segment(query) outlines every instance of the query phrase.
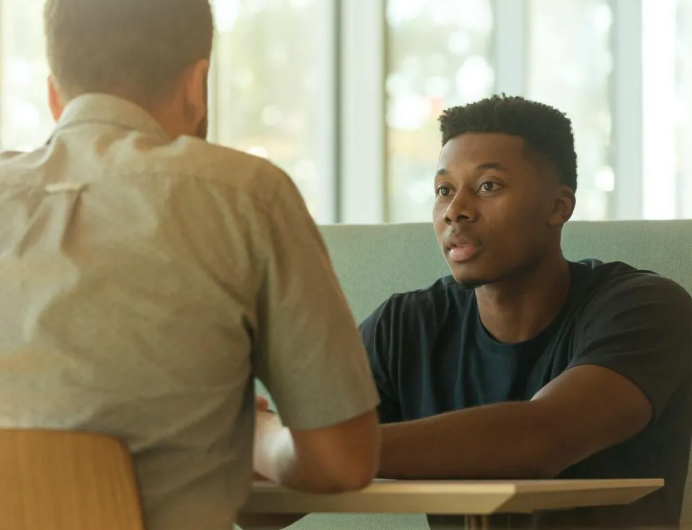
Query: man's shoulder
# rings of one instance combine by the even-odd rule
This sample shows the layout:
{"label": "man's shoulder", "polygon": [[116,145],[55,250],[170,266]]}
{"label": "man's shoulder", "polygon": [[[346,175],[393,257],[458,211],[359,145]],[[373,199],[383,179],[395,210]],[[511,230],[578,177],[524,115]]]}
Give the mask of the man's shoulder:
{"label": "man's shoulder", "polygon": [[184,137],[169,145],[171,169],[184,172],[194,177],[216,185],[238,189],[243,188],[250,190],[273,188],[290,180],[286,173],[265,158],[260,157],[228,147],[191,137]]}
{"label": "man's shoulder", "polygon": [[24,175],[28,171],[34,168],[45,154],[46,149],[44,147],[31,151],[0,151],[0,183],[5,184],[22,184],[26,182]]}
{"label": "man's shoulder", "polygon": [[[56,170],[49,173],[54,176],[62,172],[68,177],[82,176],[91,180],[102,176],[115,177],[143,175],[168,181],[177,177],[202,181],[209,185],[224,188],[230,191],[255,193],[258,197],[265,197],[278,187],[291,185],[290,179],[286,173],[266,159],[254,155],[189,136],[184,136],[174,141],[161,141],[136,131],[128,137],[116,135],[85,139],[83,135],[67,136],[57,135],[47,144],[33,151],[0,153],[0,173],[5,184],[15,182],[27,184],[27,175],[43,175],[47,166],[55,166]],[[84,151],[86,155],[76,160],[70,153]],[[98,151],[94,147],[94,143],[100,143]],[[66,154],[69,163],[65,164]]]}
{"label": "man's shoulder", "polygon": [[452,276],[445,276],[426,288],[393,294],[382,304],[363,322],[362,326],[389,326],[431,319],[441,325],[440,318],[452,312],[462,311],[464,307],[473,295],[473,290],[465,289],[455,282]]}
{"label": "man's shoulder", "polygon": [[678,283],[651,270],[639,269],[631,265],[621,262],[610,262],[604,263],[597,260],[590,259],[581,261],[574,264],[577,268],[578,274],[582,274],[583,282],[590,284],[591,289],[598,298],[605,298],[625,294],[631,296],[654,297],[661,301],[671,300],[669,301],[687,303],[692,300],[689,293]]}
{"label": "man's shoulder", "polygon": [[451,297],[452,299],[464,298],[473,291],[463,289],[460,285],[456,283],[452,276],[446,276],[439,279],[429,286],[425,288],[392,294],[383,305],[393,309],[415,313],[427,310],[440,301],[445,300]]}
{"label": "man's shoulder", "polygon": [[14,161],[18,160],[21,156],[25,154],[25,153],[18,151],[0,151],[0,164],[9,164]]}
{"label": "man's shoulder", "polygon": [[649,270],[638,269],[622,262],[602,263],[592,260],[575,263],[581,277],[576,286],[578,305],[582,319],[587,322],[625,313],[636,315],[641,319],[668,319],[680,322],[692,322],[692,298],[686,289],[673,280]]}

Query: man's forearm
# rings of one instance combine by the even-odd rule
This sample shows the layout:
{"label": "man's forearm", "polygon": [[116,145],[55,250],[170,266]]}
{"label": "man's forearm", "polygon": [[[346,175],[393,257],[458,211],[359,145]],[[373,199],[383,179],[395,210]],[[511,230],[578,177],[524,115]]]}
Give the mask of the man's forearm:
{"label": "man's forearm", "polygon": [[497,404],[449,413],[421,420],[381,426],[382,448],[379,476],[383,478],[414,479],[430,479],[475,478],[479,479],[510,478],[545,478],[555,474],[556,448],[551,440],[551,428],[541,416],[538,408],[531,402]]}
{"label": "man's forearm", "polygon": [[[289,488],[313,493],[335,493],[361,489],[371,482],[377,468],[379,443],[379,428],[375,412],[371,411],[350,421],[323,429],[318,433],[314,431],[292,432],[283,426],[278,416],[270,413],[258,413],[254,447],[254,467],[255,473]],[[344,426],[352,430],[351,436],[343,430]],[[366,436],[376,439],[376,444]]]}

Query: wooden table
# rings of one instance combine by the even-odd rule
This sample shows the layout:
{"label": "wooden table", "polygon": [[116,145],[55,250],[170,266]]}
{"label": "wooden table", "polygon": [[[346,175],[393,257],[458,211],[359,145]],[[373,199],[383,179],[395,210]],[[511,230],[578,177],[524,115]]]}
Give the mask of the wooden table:
{"label": "wooden table", "polygon": [[467,528],[489,528],[489,516],[496,514],[523,514],[546,510],[572,509],[580,507],[629,504],[662,487],[665,481],[659,479],[642,479],[638,480],[568,480],[520,481],[377,481],[367,488],[359,492],[330,495],[317,495],[290,491],[270,483],[262,482],[255,483],[249,499],[242,512],[249,514],[264,514],[279,515],[323,513],[416,513],[466,516]]}

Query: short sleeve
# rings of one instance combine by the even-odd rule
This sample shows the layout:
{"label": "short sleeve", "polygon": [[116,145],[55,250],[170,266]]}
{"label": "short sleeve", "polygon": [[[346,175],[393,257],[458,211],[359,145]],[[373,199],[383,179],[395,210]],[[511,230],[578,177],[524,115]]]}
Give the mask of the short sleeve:
{"label": "short sleeve", "polygon": [[286,426],[298,430],[318,429],[347,421],[376,408],[378,404],[378,396],[355,322],[334,271],[324,243],[296,187],[286,175],[274,168],[273,190],[268,192],[263,214],[257,221],[260,226],[252,228],[254,246],[260,249],[262,285],[258,297],[258,315],[253,366],[256,375],[269,391]]}
{"label": "short sleeve", "polygon": [[371,368],[380,398],[380,405],[378,409],[380,422],[384,424],[400,422],[402,417],[396,389],[397,385],[394,379],[394,364],[392,358],[394,335],[392,317],[392,301],[391,299],[371,314],[360,326],[361,337],[369,359]]}
{"label": "short sleeve", "polygon": [[584,365],[597,365],[613,370],[637,385],[651,402],[655,420],[659,417],[673,394],[682,382],[690,379],[692,352],[692,301],[686,291],[674,282],[649,273],[636,273],[620,279],[597,296],[589,305],[580,319],[575,337],[575,353],[569,367]]}

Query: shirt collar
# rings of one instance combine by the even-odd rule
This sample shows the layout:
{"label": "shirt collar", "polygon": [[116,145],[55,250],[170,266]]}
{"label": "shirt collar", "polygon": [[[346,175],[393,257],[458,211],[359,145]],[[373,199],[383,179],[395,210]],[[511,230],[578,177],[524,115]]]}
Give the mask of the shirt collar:
{"label": "shirt collar", "polygon": [[132,102],[115,96],[103,94],[84,94],[70,101],[64,110],[56,126],[56,132],[74,125],[92,123],[106,123],[156,135],[164,139],[168,139],[167,134],[158,122],[144,109]]}

